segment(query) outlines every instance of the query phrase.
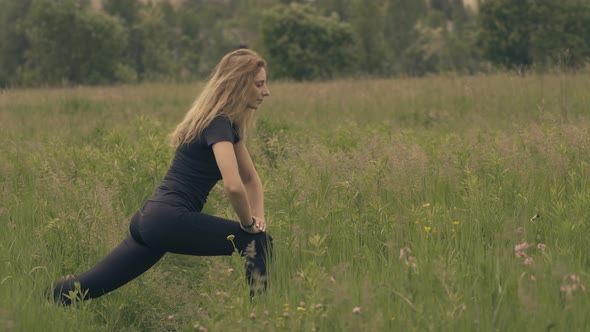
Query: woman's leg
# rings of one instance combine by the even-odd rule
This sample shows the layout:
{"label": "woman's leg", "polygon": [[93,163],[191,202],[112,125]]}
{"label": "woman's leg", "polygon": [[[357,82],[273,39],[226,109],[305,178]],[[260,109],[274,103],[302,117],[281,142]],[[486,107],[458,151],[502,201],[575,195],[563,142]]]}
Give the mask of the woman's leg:
{"label": "woman's leg", "polygon": [[[82,293],[89,291],[83,299],[95,298],[103,295],[124,285],[128,282],[140,275],[152,266],[163,256],[165,252],[155,249],[150,248],[136,240],[133,236],[130,236],[122,242],[100,262],[89,270],[76,277],[64,280],[56,285],[53,289],[53,297],[56,302],[70,305],[71,301],[67,296],[70,291],[75,291],[75,284],[79,283]],[[138,213],[133,217],[131,231],[132,235],[135,233],[133,227],[137,221]]]}
{"label": "woman's leg", "polygon": [[[167,214],[171,218],[144,218],[138,229],[141,237],[149,247],[168,252],[190,255],[205,256],[231,255],[236,249],[247,258],[246,267],[246,274],[250,284],[260,283],[262,287],[266,287],[266,264],[272,250],[272,238],[266,233],[250,234],[241,230],[238,222],[197,212],[192,212],[178,208],[168,206],[170,210]],[[153,207],[149,207],[145,210],[148,215]],[[229,235],[233,235],[233,240],[228,240]],[[152,202],[158,205],[163,203]]]}

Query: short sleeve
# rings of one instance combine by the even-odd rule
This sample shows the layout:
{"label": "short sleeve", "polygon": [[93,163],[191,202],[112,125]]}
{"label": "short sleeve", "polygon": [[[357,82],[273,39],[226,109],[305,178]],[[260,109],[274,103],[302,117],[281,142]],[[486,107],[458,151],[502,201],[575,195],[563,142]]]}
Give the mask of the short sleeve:
{"label": "short sleeve", "polygon": [[217,116],[203,131],[201,136],[204,143],[209,147],[216,143],[223,141],[228,141],[235,144],[239,140],[236,132],[234,128],[228,118],[224,116]]}

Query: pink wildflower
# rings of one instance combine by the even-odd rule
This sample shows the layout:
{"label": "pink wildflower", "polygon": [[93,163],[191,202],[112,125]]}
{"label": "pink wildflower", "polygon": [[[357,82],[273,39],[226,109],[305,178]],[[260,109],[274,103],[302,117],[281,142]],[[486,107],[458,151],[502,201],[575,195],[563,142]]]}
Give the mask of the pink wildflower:
{"label": "pink wildflower", "polygon": [[400,249],[400,252],[399,259],[402,259],[406,257],[406,256],[412,252],[410,248],[408,247],[404,247]]}
{"label": "pink wildflower", "polygon": [[169,320],[173,320],[174,319],[174,315],[168,315],[167,318]]}
{"label": "pink wildflower", "polygon": [[547,246],[543,243],[538,243],[537,248],[540,252],[544,252],[546,247]]}
{"label": "pink wildflower", "polygon": [[531,257],[527,257],[524,261],[524,263],[522,264],[527,265],[531,265],[533,262],[533,258]]}
{"label": "pink wildflower", "polygon": [[573,282],[579,282],[579,277],[577,275],[573,274],[570,275],[570,280]]}
{"label": "pink wildflower", "polygon": [[519,258],[526,257],[526,253],[525,253],[522,251],[517,251],[515,254],[516,257]]}
{"label": "pink wildflower", "polygon": [[357,314],[357,315],[361,313],[361,311],[360,307],[356,307],[354,308],[353,308],[352,312],[353,314]]}
{"label": "pink wildflower", "polygon": [[524,243],[518,244],[514,247],[514,251],[517,251],[515,252],[526,250],[529,246],[527,242],[522,242]]}
{"label": "pink wildflower", "polygon": [[249,318],[254,319],[256,318],[256,315],[253,311],[251,314],[250,312]]}

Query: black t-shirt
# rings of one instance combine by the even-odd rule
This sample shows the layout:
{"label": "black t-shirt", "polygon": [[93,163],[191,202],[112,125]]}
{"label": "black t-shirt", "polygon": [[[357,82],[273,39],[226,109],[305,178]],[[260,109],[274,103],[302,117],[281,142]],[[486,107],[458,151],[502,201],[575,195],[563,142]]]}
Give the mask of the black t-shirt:
{"label": "black t-shirt", "polygon": [[208,195],[213,186],[222,178],[212,148],[212,144],[226,140],[235,144],[241,140],[236,129],[226,116],[217,116],[203,131],[198,138],[187,144],[180,145],[176,150],[175,156],[161,184],[153,196],[148,200],[164,202],[174,205],[185,207],[192,211],[201,211],[206,201]]}

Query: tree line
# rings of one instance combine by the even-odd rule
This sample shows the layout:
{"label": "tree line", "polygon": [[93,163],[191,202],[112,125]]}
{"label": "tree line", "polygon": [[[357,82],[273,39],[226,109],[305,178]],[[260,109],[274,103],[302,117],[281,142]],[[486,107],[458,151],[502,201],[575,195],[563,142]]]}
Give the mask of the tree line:
{"label": "tree line", "polygon": [[98,7],[89,0],[0,0],[0,87],[127,83],[158,80],[192,80],[204,78],[223,54],[238,47],[248,47],[257,50],[270,61],[270,77],[302,80],[366,76],[371,77],[414,76],[447,71],[473,73],[498,68],[526,70],[551,68],[558,66],[576,70],[585,65],[590,57],[590,2],[582,0],[495,0],[481,1],[477,12],[463,6],[463,0],[223,0],[186,0],[173,5],[168,1],[103,0]]}

